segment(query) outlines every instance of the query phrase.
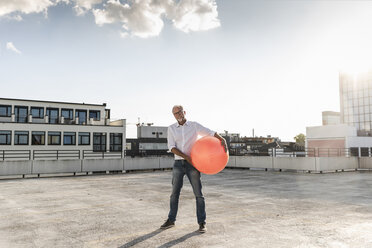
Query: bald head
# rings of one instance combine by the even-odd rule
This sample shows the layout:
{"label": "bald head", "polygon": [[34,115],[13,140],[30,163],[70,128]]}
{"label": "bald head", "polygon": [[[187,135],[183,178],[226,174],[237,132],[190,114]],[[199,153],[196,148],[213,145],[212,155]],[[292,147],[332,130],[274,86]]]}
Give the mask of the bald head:
{"label": "bald head", "polygon": [[173,114],[181,110],[183,111],[183,106],[181,105],[174,105],[172,109],[172,112]]}
{"label": "bald head", "polygon": [[182,125],[186,120],[185,117],[186,112],[183,110],[183,106],[181,105],[174,105],[172,109],[172,112],[175,118],[178,122],[178,123]]}

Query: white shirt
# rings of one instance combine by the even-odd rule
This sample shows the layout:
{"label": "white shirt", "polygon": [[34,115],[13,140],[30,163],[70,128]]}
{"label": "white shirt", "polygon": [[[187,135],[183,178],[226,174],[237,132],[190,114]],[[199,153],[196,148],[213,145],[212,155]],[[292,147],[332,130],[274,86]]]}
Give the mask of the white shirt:
{"label": "white shirt", "polygon": [[[168,148],[170,152],[172,148],[176,148],[186,155],[190,156],[191,149],[198,137],[198,135],[205,136],[209,135],[213,137],[216,132],[209,129],[196,122],[190,121],[186,121],[183,125],[179,125],[179,122],[175,123],[168,127]],[[175,160],[179,160],[183,159],[183,158],[175,154]]]}

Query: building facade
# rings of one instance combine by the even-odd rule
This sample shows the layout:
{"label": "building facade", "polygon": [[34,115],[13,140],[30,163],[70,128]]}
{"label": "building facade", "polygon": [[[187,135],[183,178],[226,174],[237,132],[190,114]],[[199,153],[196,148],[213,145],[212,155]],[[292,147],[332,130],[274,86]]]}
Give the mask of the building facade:
{"label": "building facade", "polygon": [[339,112],[331,111],[323,111],[322,114],[322,124],[325,125],[337,125],[341,123],[340,120],[340,114]]}
{"label": "building facade", "polygon": [[127,139],[126,144],[126,156],[151,156],[170,155],[174,155],[171,153],[169,153],[167,145],[167,135],[168,127],[160,126],[152,126],[152,122],[151,124],[143,125],[137,124],[137,139]]}
{"label": "building facade", "polygon": [[339,80],[340,100],[340,104],[341,122],[350,126],[356,127],[358,136],[372,136],[371,128],[372,126],[372,71],[355,75],[344,73],[340,73]]}
{"label": "building facade", "polygon": [[0,150],[28,150],[32,151],[49,150],[70,150],[100,152],[123,152],[126,135],[126,120],[110,121],[110,109],[106,109],[106,104],[93,104],[62,102],[0,98]]}

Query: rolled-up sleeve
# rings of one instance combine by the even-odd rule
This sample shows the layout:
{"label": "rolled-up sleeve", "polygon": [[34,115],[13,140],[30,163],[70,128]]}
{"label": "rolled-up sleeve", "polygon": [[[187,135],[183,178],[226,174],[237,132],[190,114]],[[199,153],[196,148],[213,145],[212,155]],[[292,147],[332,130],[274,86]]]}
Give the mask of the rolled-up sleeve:
{"label": "rolled-up sleeve", "polygon": [[216,132],[207,128],[196,122],[195,121],[195,126],[198,134],[204,136],[214,136],[214,135]]}
{"label": "rolled-up sleeve", "polygon": [[171,127],[168,127],[167,136],[168,147],[168,151],[171,152],[172,148],[175,148],[176,147],[175,142],[174,135],[173,135]]}

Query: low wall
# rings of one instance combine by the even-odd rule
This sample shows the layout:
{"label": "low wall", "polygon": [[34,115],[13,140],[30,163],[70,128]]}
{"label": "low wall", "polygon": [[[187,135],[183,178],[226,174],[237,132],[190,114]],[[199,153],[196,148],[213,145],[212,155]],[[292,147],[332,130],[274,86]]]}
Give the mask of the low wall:
{"label": "low wall", "polygon": [[36,160],[32,161],[32,174],[44,174],[63,173],[68,173],[81,172],[82,160]]}
{"label": "low wall", "polygon": [[[160,167],[160,160],[159,162],[160,157],[133,157],[135,158],[129,157],[125,157],[124,162],[124,170],[142,170],[155,169],[159,169]],[[166,161],[165,159],[164,162]]]}
{"label": "low wall", "polygon": [[104,171],[120,171],[124,170],[124,160],[122,159],[85,159],[80,161],[82,161],[82,167],[81,172],[85,172]]}
{"label": "low wall", "polygon": [[232,167],[249,168],[259,168],[272,169],[273,167],[273,159],[272,157],[256,156],[235,156],[235,165],[232,165]]}
{"label": "low wall", "polygon": [[301,170],[304,171],[316,171],[316,162],[315,158],[311,157],[274,157],[273,160],[273,168],[276,169]]}
{"label": "low wall", "polygon": [[316,157],[316,171],[326,172],[329,171],[344,170],[348,170],[357,169],[358,167],[358,157]]}
{"label": "low wall", "polygon": [[372,158],[370,157],[361,157],[359,160],[359,169],[372,169]]}
{"label": "low wall", "polygon": [[11,175],[20,175],[31,174],[32,166],[32,162],[34,161],[29,160],[27,161],[1,161],[0,164],[0,175],[4,176]]}
{"label": "low wall", "polygon": [[[123,171],[173,168],[174,158],[170,157],[126,157],[123,159],[87,159],[81,160],[77,159],[73,160],[38,160],[16,161],[0,161],[0,176],[16,175],[39,174],[70,173],[104,171]],[[258,168],[282,170],[290,169],[293,170],[319,172],[325,172],[342,170],[365,169],[372,169],[372,158],[366,157],[273,157],[267,157],[231,156],[226,167],[235,168]]]}

